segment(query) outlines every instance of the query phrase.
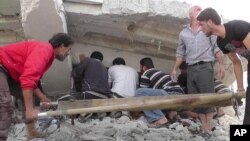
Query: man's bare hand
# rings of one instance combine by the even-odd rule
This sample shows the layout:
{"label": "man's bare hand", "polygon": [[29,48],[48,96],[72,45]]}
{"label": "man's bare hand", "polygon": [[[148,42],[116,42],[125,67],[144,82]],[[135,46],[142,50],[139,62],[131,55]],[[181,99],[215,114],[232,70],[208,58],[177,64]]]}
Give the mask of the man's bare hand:
{"label": "man's bare hand", "polygon": [[51,104],[50,105],[51,101],[51,100],[44,95],[40,97],[41,106],[44,108],[49,108]]}
{"label": "man's bare hand", "polygon": [[218,73],[219,80],[222,80],[224,78],[225,74],[225,69],[223,65],[223,67],[219,66]]}
{"label": "man's bare hand", "polygon": [[172,81],[176,82],[177,80],[177,75],[176,70],[173,70],[171,74],[171,77]]}

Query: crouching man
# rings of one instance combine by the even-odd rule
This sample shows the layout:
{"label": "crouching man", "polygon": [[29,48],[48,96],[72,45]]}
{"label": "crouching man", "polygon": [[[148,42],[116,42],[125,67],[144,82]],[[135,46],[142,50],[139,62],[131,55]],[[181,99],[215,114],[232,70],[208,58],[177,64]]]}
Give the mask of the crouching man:
{"label": "crouching man", "polygon": [[20,42],[0,47],[0,141],[6,140],[8,135],[8,130],[11,124],[11,117],[13,109],[12,105],[11,94],[10,90],[11,86],[8,82],[9,79],[16,81],[20,85],[20,89],[23,99],[25,107],[24,115],[26,127],[28,136],[28,140],[31,140],[33,138],[43,137],[45,135],[35,130],[35,122],[37,118],[38,112],[34,107],[33,102],[33,95],[37,96],[41,102],[51,102],[42,92],[38,87],[38,83],[44,74],[52,64],[55,58],[62,61],[67,57],[71,49],[74,42],[71,37],[64,33],[57,33],[48,41],[50,42],[45,42],[34,40]]}
{"label": "crouching man", "polygon": [[[153,62],[151,58],[143,58],[140,62],[141,75],[140,78],[140,88],[136,90],[135,95],[136,97],[145,96],[158,96],[175,95],[184,94],[184,92],[180,86],[179,87],[178,83],[171,80],[171,76],[161,71],[154,68],[154,66]],[[163,126],[170,122],[168,121],[170,120],[174,120],[177,116],[177,112],[175,111],[168,111],[167,115],[168,119],[165,116],[161,110],[145,110],[144,113],[148,120],[150,122],[149,127],[154,128],[158,128]]]}

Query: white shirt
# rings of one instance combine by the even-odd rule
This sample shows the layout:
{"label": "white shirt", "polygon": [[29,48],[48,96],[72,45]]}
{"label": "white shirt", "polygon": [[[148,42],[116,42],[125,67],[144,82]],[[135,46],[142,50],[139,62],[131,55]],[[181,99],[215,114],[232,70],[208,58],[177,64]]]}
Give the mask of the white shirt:
{"label": "white shirt", "polygon": [[109,83],[113,84],[112,85],[111,91],[117,93],[123,97],[133,97],[135,94],[136,87],[138,83],[138,74],[134,68],[124,65],[115,65],[111,67],[110,67],[108,71],[109,77]]}

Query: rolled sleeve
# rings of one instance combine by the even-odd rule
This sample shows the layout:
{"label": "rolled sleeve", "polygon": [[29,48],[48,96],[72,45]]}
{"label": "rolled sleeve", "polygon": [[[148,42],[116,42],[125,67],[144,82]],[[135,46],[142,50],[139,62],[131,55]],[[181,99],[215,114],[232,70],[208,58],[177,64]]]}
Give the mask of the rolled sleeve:
{"label": "rolled sleeve", "polygon": [[178,46],[176,50],[176,57],[184,57],[186,50],[186,48],[181,36],[180,34],[179,36],[179,41]]}

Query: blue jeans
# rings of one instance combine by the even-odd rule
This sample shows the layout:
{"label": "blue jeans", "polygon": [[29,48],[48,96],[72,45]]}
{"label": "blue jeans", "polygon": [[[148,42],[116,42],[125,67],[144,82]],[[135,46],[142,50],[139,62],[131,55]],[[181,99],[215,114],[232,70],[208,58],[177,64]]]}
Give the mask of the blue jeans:
{"label": "blue jeans", "polygon": [[[145,88],[140,88],[135,91],[135,97],[150,96],[165,96],[169,94],[165,91],[161,89]],[[147,119],[149,122],[153,122],[158,120],[164,117],[165,117],[165,116],[161,110],[144,110],[144,113],[147,118]]]}

